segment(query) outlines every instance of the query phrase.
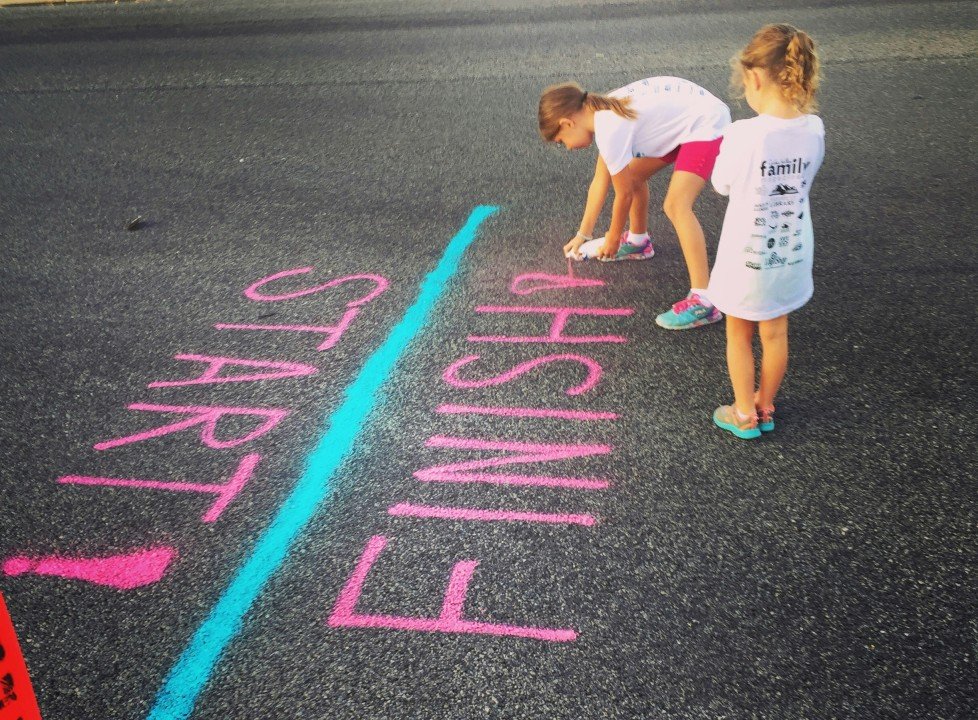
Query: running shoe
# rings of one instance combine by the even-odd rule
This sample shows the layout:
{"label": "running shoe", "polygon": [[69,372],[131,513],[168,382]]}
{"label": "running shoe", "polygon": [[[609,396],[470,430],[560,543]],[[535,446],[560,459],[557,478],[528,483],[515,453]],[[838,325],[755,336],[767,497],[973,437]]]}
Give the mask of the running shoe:
{"label": "running shoe", "polygon": [[[618,252],[614,258],[602,259],[602,261],[608,262],[626,260],[644,260],[654,257],[654,249],[651,239],[647,239],[644,244],[639,246],[626,242],[627,231],[622,234]],[[582,244],[578,250],[578,255],[581,260],[590,259],[595,259],[604,242],[604,237],[599,237]]]}
{"label": "running shoe", "polygon": [[758,418],[755,413],[745,418],[741,418],[732,405],[718,406],[713,415],[713,421],[719,427],[730,432],[741,439],[753,439],[761,436],[761,431],[758,426]]}
{"label": "running shoe", "polygon": [[628,232],[624,231],[620,238],[619,248],[614,258],[604,259],[605,262],[628,260],[643,260],[652,258],[654,255],[654,249],[651,238],[646,238],[642,245],[637,245],[627,242]]}
{"label": "running shoe", "polygon": [[687,297],[674,304],[671,309],[656,317],[656,324],[664,328],[672,330],[682,330],[689,329],[704,325],[715,323],[723,319],[723,314],[716,307],[704,305],[697,293],[690,293]]}
{"label": "running shoe", "polygon": [[774,414],[775,409],[773,406],[768,408],[757,408],[758,418],[758,428],[763,432],[769,432],[775,429]]}

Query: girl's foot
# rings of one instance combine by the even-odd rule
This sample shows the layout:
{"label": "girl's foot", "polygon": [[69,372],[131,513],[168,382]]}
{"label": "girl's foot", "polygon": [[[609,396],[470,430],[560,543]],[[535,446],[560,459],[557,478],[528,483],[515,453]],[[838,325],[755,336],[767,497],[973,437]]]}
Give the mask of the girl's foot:
{"label": "girl's foot", "polygon": [[682,330],[694,328],[703,325],[715,323],[723,319],[723,313],[714,306],[705,304],[697,294],[691,292],[687,297],[674,304],[671,309],[656,317],[655,322],[661,327],[672,330]]}
{"label": "girl's foot", "polygon": [[[634,245],[626,241],[628,235],[626,230],[622,235],[618,251],[615,257],[602,260],[607,262],[625,260],[643,260],[652,258],[654,254],[654,246],[649,238],[641,245]],[[584,260],[589,259],[595,259],[604,242],[604,237],[599,237],[582,244],[578,250],[578,255],[576,259]]]}
{"label": "girl's foot", "polygon": [[605,261],[636,260],[643,260],[652,258],[654,255],[654,248],[650,237],[646,234],[642,241],[628,242],[629,235],[628,231],[624,231],[620,237],[619,248],[614,258],[605,259]]}
{"label": "girl's foot", "polygon": [[755,394],[754,404],[756,412],[758,416],[758,428],[763,432],[768,432],[773,431],[775,427],[774,416],[775,408],[773,405],[765,408],[760,405],[757,394]]}
{"label": "girl's foot", "polygon": [[743,416],[733,405],[719,406],[713,414],[714,423],[719,427],[730,432],[741,439],[753,439],[761,436],[761,431],[758,426],[758,417],[754,414]]}

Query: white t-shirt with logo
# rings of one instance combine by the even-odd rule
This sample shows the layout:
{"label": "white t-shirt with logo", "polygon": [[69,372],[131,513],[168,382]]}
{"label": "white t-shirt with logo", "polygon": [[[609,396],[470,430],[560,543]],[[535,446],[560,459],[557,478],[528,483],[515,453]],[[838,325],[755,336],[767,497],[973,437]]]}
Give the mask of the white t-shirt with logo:
{"label": "white t-shirt with logo", "polygon": [[624,169],[634,157],[663,157],[685,142],[713,140],[721,136],[724,127],[730,123],[730,110],[724,103],[706,90],[690,81],[675,77],[659,76],[637,81],[608,93],[611,97],[631,99],[630,107],[639,116],[634,120],[629,120],[610,110],[596,111],[594,115],[594,135],[599,153],[607,165],[611,175],[616,175]]}
{"label": "white t-shirt with logo", "polygon": [[712,182],[718,193],[729,196],[715,263],[712,271],[707,295],[712,303],[722,311],[735,317],[753,321],[774,319],[803,306],[813,294],[812,274],[814,241],[809,193],[824,156],[824,124],[818,116],[806,115],[793,119],[779,119],[767,114],[739,121],[727,126],[712,176]]}

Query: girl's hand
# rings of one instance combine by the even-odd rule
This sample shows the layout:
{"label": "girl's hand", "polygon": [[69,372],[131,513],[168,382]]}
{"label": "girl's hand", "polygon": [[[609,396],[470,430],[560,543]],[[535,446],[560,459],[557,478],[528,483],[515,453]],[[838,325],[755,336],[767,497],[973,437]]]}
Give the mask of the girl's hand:
{"label": "girl's hand", "polygon": [[563,246],[564,256],[577,260],[581,259],[578,252],[579,247],[587,240],[579,234],[578,234]]}
{"label": "girl's hand", "polygon": [[596,257],[601,260],[609,260],[616,257],[620,244],[619,240],[606,236],[604,242],[597,252]]}

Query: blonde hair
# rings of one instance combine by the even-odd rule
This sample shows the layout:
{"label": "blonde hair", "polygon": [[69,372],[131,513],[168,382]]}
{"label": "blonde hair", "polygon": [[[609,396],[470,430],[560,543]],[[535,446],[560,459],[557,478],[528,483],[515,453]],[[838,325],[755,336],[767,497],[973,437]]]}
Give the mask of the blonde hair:
{"label": "blonde hair", "polygon": [[540,134],[545,141],[551,142],[560,130],[559,120],[570,116],[586,108],[596,111],[601,110],[610,110],[627,119],[637,119],[637,113],[630,108],[630,98],[620,99],[601,94],[586,92],[577,83],[569,82],[547,87],[541,95],[538,112]]}
{"label": "blonde hair", "polygon": [[815,96],[821,80],[819,59],[814,41],[807,33],[787,24],[769,24],[758,30],[748,44],[731,62],[732,68],[731,87],[736,97],[743,97],[743,70],[757,68],[765,70],[779,86],[783,97],[800,111],[805,113],[818,111]]}

